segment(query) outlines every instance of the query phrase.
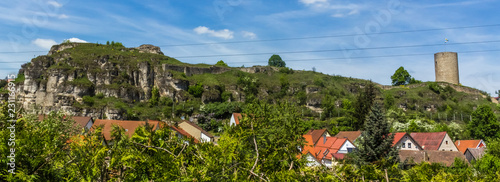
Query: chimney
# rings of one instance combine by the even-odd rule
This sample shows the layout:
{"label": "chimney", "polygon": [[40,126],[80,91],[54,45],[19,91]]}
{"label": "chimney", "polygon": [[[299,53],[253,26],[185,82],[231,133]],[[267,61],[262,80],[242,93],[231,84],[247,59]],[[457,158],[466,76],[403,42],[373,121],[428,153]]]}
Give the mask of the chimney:
{"label": "chimney", "polygon": [[460,140],[458,140],[458,145],[457,146],[461,145],[460,144]]}
{"label": "chimney", "polygon": [[324,138],[324,142],[323,142],[325,145],[327,138],[326,140],[326,135],[324,135],[323,138]]}

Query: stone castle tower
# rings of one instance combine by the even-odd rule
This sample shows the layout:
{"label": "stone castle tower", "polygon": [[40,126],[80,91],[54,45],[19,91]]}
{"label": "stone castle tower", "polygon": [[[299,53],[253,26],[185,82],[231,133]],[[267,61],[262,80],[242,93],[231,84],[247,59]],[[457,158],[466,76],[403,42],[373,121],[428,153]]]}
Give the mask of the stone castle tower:
{"label": "stone castle tower", "polygon": [[446,82],[454,84],[459,84],[459,77],[458,60],[458,56],[456,52],[441,52],[434,54],[435,66],[435,72],[436,82]]}

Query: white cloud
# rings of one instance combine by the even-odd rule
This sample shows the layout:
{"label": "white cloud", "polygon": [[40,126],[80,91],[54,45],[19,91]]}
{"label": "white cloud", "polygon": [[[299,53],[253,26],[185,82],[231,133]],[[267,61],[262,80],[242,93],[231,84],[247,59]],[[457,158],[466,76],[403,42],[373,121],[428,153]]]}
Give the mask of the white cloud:
{"label": "white cloud", "polygon": [[219,30],[218,31],[212,30],[207,27],[203,26],[200,26],[193,29],[197,34],[207,34],[213,37],[215,37],[227,39],[232,39],[233,37],[234,32],[227,29]]}
{"label": "white cloud", "polygon": [[257,36],[255,33],[246,31],[242,31],[243,37],[251,39],[255,39]]}
{"label": "white cloud", "polygon": [[329,1],[325,0],[300,0],[298,1],[304,4],[309,5],[321,3],[326,3]]}
{"label": "white cloud", "polygon": [[34,40],[33,39],[32,43],[42,48],[46,49],[50,49],[52,46],[57,44],[57,42],[51,39],[42,39],[38,38]]}
{"label": "white cloud", "polygon": [[65,39],[71,42],[80,43],[87,43],[87,41],[79,39],[80,38],[71,38],[69,39]]}
{"label": "white cloud", "polygon": [[46,3],[48,3],[48,4],[53,6],[57,8],[63,7],[61,6],[63,5],[55,1],[50,1]]}
{"label": "white cloud", "polygon": [[62,14],[57,17],[60,19],[66,19],[70,17],[65,14]]}

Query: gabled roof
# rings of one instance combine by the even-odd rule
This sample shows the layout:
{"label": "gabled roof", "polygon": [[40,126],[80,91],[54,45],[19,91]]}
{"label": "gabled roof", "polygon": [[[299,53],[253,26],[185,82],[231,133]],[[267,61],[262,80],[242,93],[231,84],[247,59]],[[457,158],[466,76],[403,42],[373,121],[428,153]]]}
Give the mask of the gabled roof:
{"label": "gabled roof", "polygon": [[[74,126],[83,128],[87,125],[88,121],[92,119],[92,117],[78,116],[69,116],[75,121],[75,125]],[[48,115],[38,115],[38,121],[42,121],[47,118],[48,118]],[[64,118],[62,119],[67,119],[66,115],[62,117]]]}
{"label": "gabled roof", "polygon": [[210,138],[211,138],[215,137],[206,131],[202,129],[202,128],[195,124],[189,121],[185,120],[184,120],[180,123],[186,123],[194,127]]}
{"label": "gabled roof", "polygon": [[239,121],[242,117],[241,113],[233,113],[233,115],[236,125],[240,124],[239,123]]}
{"label": "gabled roof", "polygon": [[346,138],[350,140],[348,141],[354,141],[359,137],[360,137],[362,132],[360,131],[341,131],[336,135],[335,136],[335,137],[340,138]]}
{"label": "gabled roof", "polygon": [[[111,135],[112,127],[113,125],[117,125],[125,129],[125,133],[130,137],[132,136],[135,131],[136,128],[140,126],[144,126],[146,123],[146,121],[138,121],[118,120],[106,120],[96,119],[91,129],[92,130],[96,130],[94,129],[102,125],[103,125],[102,133],[104,137],[107,141],[111,139]],[[153,125],[156,128],[160,127],[159,126],[160,122],[158,121],[149,120],[148,123]]]}
{"label": "gabled roof", "polygon": [[173,125],[169,127],[172,129],[172,130],[177,132],[183,136],[187,138],[193,138],[195,143],[199,143],[199,141],[191,135],[182,129],[174,126]]}
{"label": "gabled roof", "polygon": [[447,133],[445,132],[422,132],[420,133],[411,133],[410,136],[425,150],[438,150]]}
{"label": "gabled roof", "polygon": [[72,116],[71,118],[79,125],[82,127],[85,127],[87,124],[92,118],[93,117],[77,116]]}
{"label": "gabled roof", "polygon": [[482,141],[483,140],[458,140],[454,142],[456,146],[460,152],[465,153],[468,147],[469,148],[479,148]]}
{"label": "gabled roof", "polygon": [[413,160],[413,164],[417,164],[423,162],[423,161],[433,163],[440,163],[447,166],[451,166],[456,158],[458,158],[464,161],[467,161],[465,157],[461,152],[457,151],[444,151],[434,150],[430,151],[422,150],[424,151],[404,150],[400,150],[399,153],[400,161],[402,162],[406,160],[408,162],[412,160]]}
{"label": "gabled roof", "polygon": [[394,136],[394,138],[392,146],[396,145],[403,137],[404,136],[408,133],[405,132],[398,132],[400,133],[395,133]]}
{"label": "gabled roof", "polygon": [[327,129],[321,129],[319,130],[310,130],[307,134],[307,135],[311,135],[312,137],[312,139],[314,143],[315,145],[321,137],[322,137],[325,132],[327,132]]}
{"label": "gabled roof", "polygon": [[[326,137],[326,143],[324,137],[321,137],[317,144],[316,144],[315,148],[324,148],[329,150],[329,154],[336,154],[340,149],[348,140],[349,139],[344,138],[340,139],[336,137]],[[324,158],[331,159],[332,155],[328,155]]]}
{"label": "gabled roof", "polygon": [[467,147],[466,152],[469,151],[474,158],[476,160],[480,159],[485,153],[485,147],[480,147],[482,148],[468,148]]}

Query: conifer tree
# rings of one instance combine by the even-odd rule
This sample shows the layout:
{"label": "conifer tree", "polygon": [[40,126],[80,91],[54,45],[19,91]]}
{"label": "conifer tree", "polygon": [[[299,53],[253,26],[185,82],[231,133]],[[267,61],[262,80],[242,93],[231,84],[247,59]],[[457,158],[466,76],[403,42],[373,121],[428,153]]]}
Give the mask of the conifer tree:
{"label": "conifer tree", "polygon": [[365,123],[367,115],[368,115],[372,106],[376,96],[374,84],[370,82],[366,86],[363,91],[361,91],[358,95],[354,104],[354,107],[355,111],[353,115],[355,118],[355,122],[353,122],[351,127],[355,130],[358,130],[363,128],[363,124]]}
{"label": "conifer tree", "polygon": [[391,146],[394,138],[393,134],[390,131],[391,126],[390,125],[385,118],[383,113],[381,109],[383,107],[377,103],[372,108],[372,110],[364,126],[365,130],[362,135],[360,139],[360,143],[358,146],[358,150],[351,154],[351,162],[360,166],[365,165],[371,163],[378,163],[383,159],[390,164],[395,164],[398,160],[398,152],[396,148]]}

